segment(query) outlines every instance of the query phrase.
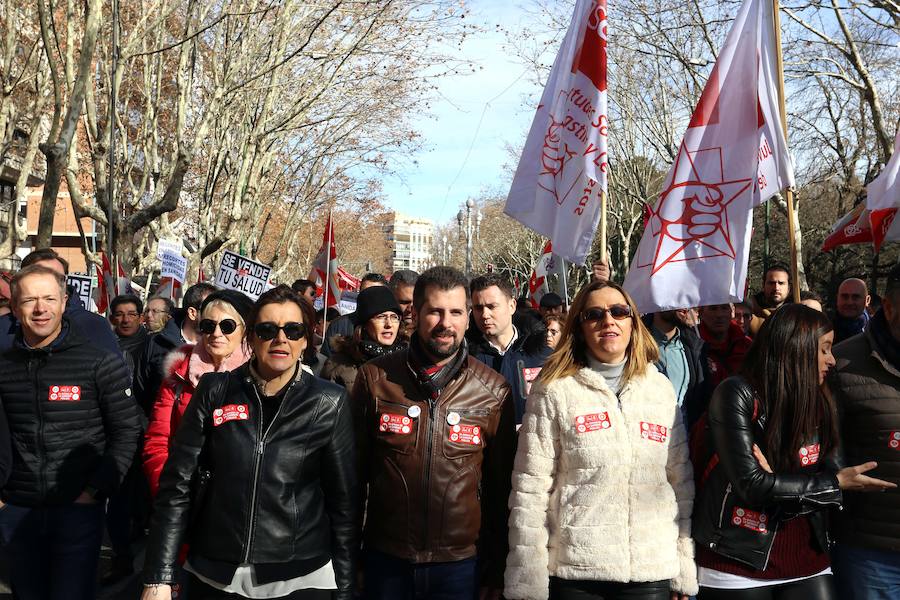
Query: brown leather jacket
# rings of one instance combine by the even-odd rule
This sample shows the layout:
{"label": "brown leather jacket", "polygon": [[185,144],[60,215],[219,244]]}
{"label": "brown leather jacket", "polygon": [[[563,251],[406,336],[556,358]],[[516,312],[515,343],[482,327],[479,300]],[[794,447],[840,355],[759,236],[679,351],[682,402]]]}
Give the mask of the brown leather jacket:
{"label": "brown leather jacket", "polygon": [[514,409],[506,379],[470,356],[432,404],[420,388],[408,362],[408,348],[368,362],[360,368],[350,399],[356,413],[357,438],[361,465],[360,477],[366,509],[364,539],[365,547],[416,563],[458,561],[479,555],[483,585],[501,585],[507,550],[508,502],[516,443]]}

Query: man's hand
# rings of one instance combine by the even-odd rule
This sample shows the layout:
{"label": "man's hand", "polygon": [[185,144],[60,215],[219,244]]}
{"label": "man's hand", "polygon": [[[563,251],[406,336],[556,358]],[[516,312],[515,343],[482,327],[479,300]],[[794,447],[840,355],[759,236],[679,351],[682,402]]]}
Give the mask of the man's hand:
{"label": "man's hand", "polygon": [[606,282],[610,280],[611,271],[607,260],[596,259],[592,264],[592,280]]}
{"label": "man's hand", "polygon": [[689,600],[689,596],[685,594],[681,594],[673,591],[670,595],[670,600]]}
{"label": "man's hand", "polygon": [[163,584],[161,585],[145,586],[141,595],[140,600],[171,600],[172,596],[172,586]]}

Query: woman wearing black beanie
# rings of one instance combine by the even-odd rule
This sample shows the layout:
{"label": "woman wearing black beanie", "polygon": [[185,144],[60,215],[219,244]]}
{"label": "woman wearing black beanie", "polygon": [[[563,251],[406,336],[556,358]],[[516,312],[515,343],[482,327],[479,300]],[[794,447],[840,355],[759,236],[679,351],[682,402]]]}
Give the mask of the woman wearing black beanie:
{"label": "woman wearing black beanie", "polygon": [[367,361],[382,355],[396,351],[407,344],[397,339],[400,327],[402,311],[391,290],[384,286],[374,286],[366,289],[358,294],[356,311],[353,315],[354,331],[351,336],[337,336],[330,342],[334,351],[323,367],[320,376],[343,386],[347,389],[352,389],[358,368]]}

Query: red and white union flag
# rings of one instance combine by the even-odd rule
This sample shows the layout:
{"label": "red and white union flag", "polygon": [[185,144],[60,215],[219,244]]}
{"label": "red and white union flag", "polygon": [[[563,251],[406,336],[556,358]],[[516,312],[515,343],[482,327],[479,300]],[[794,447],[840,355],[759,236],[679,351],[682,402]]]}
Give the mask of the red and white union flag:
{"label": "red and white union flag", "polygon": [[534,267],[528,282],[528,295],[532,308],[538,309],[542,297],[549,292],[549,286],[546,278],[551,274],[556,266],[554,260],[552,242],[547,241],[537,262]]}
{"label": "red and white union flag", "polygon": [[776,82],[778,77],[771,3],[759,0],[744,0],[695,109],[657,203],[650,211],[648,222],[624,284],[642,312],[646,312],[740,301],[744,295],[753,208],[779,191],[794,184],[793,171],[779,117]]}
{"label": "red and white union flag", "polygon": [[887,240],[900,240],[900,220],[895,218],[900,206],[900,130],[895,136],[895,145],[893,154],[880,175],[867,186],[866,208],[870,211],[869,215],[875,252],[879,251],[882,243]]}
{"label": "red and white union flag", "polygon": [[600,217],[600,192],[606,189],[607,149],[607,29],[606,0],[577,0],[571,24],[560,48],[536,113],[510,189],[504,211],[508,215],[551,240],[555,254],[575,263],[584,264]]}

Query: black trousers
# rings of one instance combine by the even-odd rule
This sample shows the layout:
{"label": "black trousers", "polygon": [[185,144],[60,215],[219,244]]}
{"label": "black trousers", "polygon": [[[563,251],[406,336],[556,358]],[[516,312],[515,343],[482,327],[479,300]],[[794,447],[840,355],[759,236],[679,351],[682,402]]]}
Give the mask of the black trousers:
{"label": "black trousers", "polygon": [[550,577],[550,600],[669,600],[670,596],[669,580],[651,582],[624,583],[616,582],[568,580]]}
{"label": "black trousers", "polygon": [[[243,596],[222,591],[210,586],[196,577],[195,575],[191,574],[189,586],[189,600],[231,600],[243,598]],[[331,600],[334,594],[333,590],[306,589],[296,591],[280,598],[284,600]]]}
{"label": "black trousers", "polygon": [[697,600],[838,600],[832,575],[821,575],[793,583],[741,590],[735,589],[718,589],[701,587]]}

